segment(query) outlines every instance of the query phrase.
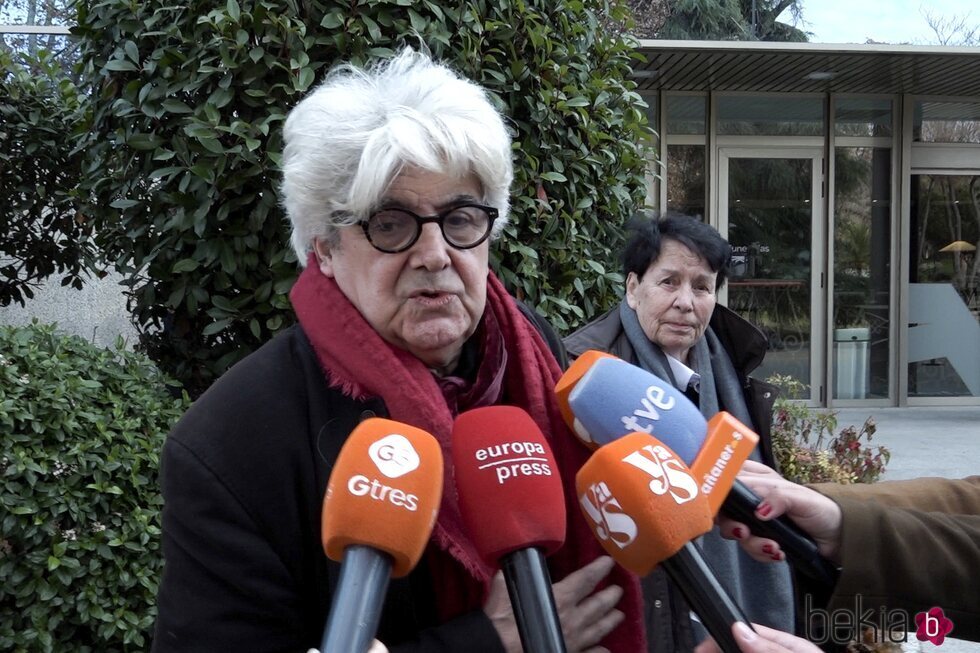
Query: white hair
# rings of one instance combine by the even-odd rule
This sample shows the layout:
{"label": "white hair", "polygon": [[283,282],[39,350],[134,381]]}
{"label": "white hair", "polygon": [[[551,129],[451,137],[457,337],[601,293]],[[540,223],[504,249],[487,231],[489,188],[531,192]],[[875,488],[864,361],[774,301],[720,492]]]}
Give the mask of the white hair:
{"label": "white hair", "polygon": [[347,64],[332,69],[325,81],[291,111],[285,123],[282,196],[292,228],[291,243],[302,266],[317,236],[336,242],[337,228],[362,222],[375,209],[392,181],[406,164],[462,178],[474,173],[482,184],[483,202],[499,210],[492,236],[498,237],[509,215],[509,190],[513,175],[511,140],[501,116],[480,86],[463,78],[444,65],[433,61],[427,54],[405,47],[393,58],[363,69]]}

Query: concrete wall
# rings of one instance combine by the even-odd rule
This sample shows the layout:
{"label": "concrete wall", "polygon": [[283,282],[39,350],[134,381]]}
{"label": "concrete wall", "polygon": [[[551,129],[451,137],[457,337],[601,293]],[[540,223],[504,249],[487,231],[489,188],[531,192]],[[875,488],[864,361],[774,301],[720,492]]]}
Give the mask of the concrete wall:
{"label": "concrete wall", "polygon": [[16,303],[0,309],[0,324],[13,325],[27,325],[35,318],[44,323],[56,322],[60,330],[83,337],[101,346],[112,346],[119,334],[123,337],[130,349],[136,341],[136,330],[130,323],[119,275],[113,273],[102,279],[89,279],[82,290],[60,286],[60,278],[52,279],[35,293],[35,298],[27,300],[23,307]]}

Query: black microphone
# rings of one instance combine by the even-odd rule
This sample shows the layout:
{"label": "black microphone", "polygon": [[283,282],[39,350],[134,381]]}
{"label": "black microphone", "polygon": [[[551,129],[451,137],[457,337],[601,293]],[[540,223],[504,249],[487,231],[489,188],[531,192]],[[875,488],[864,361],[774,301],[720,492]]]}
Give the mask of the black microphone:
{"label": "black microphone", "polygon": [[566,511],[562,484],[552,452],[538,426],[523,409],[509,406],[495,406],[476,409],[460,414],[454,425],[452,437],[452,454],[461,512],[471,538],[484,561],[493,566],[500,565],[504,575],[522,644],[527,653],[565,653],[566,649],[545,557],[561,547],[565,537]]}
{"label": "black microphone", "polygon": [[439,444],[429,433],[408,425],[385,419],[373,418],[361,422],[344,443],[330,476],[322,510],[322,541],[327,556],[342,564],[321,644],[321,653],[363,653],[368,650],[376,633],[390,577],[403,577],[416,565],[430,536],[442,495],[443,461]]}

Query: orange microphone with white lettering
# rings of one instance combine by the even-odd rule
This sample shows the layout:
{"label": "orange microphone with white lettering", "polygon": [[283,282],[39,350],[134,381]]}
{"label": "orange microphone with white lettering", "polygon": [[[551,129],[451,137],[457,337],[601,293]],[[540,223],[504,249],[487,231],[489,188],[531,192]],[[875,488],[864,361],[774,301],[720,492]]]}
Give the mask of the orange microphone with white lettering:
{"label": "orange microphone with white lettering", "polygon": [[545,557],[560,548],[565,539],[566,513],[563,487],[552,452],[539,427],[525,410],[511,406],[492,406],[470,410],[459,415],[454,425],[452,437],[452,456],[461,512],[469,534],[477,550],[488,564],[502,569],[524,650],[535,653],[564,653],[566,649]]}
{"label": "orange microphone with white lettering", "polygon": [[375,635],[390,577],[399,578],[409,573],[419,560],[430,536],[442,496],[443,460],[438,442],[427,432],[400,422],[373,417],[360,423],[344,443],[329,479],[322,509],[322,543],[328,557],[342,564],[320,650],[324,653],[362,653],[367,651]]}
{"label": "orange microphone with white lettering", "polygon": [[650,434],[636,432],[622,437],[599,448],[576,474],[576,491],[588,523],[605,550],[623,566],[643,577],[660,563],[724,653],[738,653],[739,649],[730,627],[737,621],[750,623],[741,609],[727,593],[692,540],[709,531],[714,524],[710,505],[693,474],[677,454]]}

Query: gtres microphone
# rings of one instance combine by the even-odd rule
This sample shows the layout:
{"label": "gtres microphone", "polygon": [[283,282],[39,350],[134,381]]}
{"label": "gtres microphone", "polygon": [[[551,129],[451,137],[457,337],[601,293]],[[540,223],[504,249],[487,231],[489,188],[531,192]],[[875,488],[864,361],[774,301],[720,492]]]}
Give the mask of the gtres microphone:
{"label": "gtres microphone", "polygon": [[560,548],[565,539],[566,511],[562,484],[551,449],[537,425],[524,410],[510,406],[492,406],[467,411],[457,416],[452,433],[452,456],[462,517],[477,550],[487,564],[502,568],[523,648],[529,653],[564,653],[566,649],[545,557]]}
{"label": "gtres microphone", "polygon": [[753,514],[762,500],[736,478],[737,472],[758,441],[758,435],[727,412],[720,412],[707,422],[693,403],[669,383],[646,371],[617,358],[596,358],[567,394],[570,411],[574,414],[576,435],[587,443],[602,445],[632,432],[645,432],[655,436],[676,452],[691,469],[715,512],[720,507],[726,515],[747,524],[754,534],[777,541],[795,569],[827,587],[834,587],[839,573],[835,566],[821,556],[814,542],[785,517],[767,521],[760,520]]}
{"label": "gtres microphone", "polygon": [[390,577],[398,578],[408,574],[417,563],[428,541],[441,500],[443,480],[443,457],[438,443],[429,433],[403,423],[372,417],[360,423],[345,441],[329,478],[322,510],[322,543],[328,557],[341,563],[338,585],[334,594],[320,649],[322,653],[365,653],[375,636]]}
{"label": "gtres microphone", "polygon": [[711,530],[714,521],[710,507],[691,472],[677,455],[654,437],[644,433],[632,433],[599,448],[576,475],[576,489],[582,509],[594,533],[606,551],[626,568],[640,576],[646,575],[660,563],[724,653],[737,653],[739,649],[730,628],[737,620],[749,625],[749,620],[719,582],[705,559],[691,540]]}

